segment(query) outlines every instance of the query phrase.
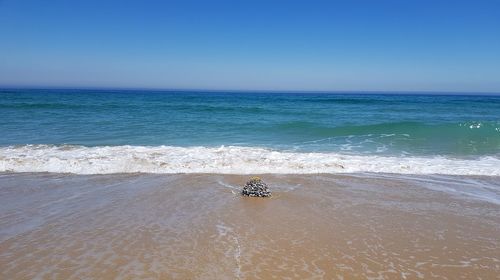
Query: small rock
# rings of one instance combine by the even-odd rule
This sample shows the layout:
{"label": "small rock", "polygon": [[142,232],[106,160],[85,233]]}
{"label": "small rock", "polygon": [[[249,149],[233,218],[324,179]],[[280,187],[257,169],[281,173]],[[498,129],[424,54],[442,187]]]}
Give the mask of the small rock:
{"label": "small rock", "polygon": [[266,183],[263,182],[261,178],[257,177],[252,177],[245,185],[242,190],[242,195],[244,195],[252,197],[270,197],[271,193]]}

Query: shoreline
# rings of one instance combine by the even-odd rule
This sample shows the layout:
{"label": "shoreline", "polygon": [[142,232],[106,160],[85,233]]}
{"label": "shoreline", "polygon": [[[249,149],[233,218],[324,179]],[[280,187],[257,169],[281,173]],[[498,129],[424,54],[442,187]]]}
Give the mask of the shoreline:
{"label": "shoreline", "polygon": [[500,187],[494,178],[478,176],[400,176],[374,174],[338,175],[325,174],[319,175],[261,175],[274,194],[270,199],[242,197],[239,192],[249,176],[213,174],[145,174],[77,175],[38,173],[9,174],[3,173],[0,177],[0,276],[7,279],[49,277],[56,279],[80,278],[119,279],[139,278],[198,279],[266,279],[271,277],[347,279],[352,278],[444,278],[472,277],[493,278],[500,273],[500,261],[496,253],[500,245],[500,205],[477,196],[477,188],[482,185],[495,196],[499,196]]}
{"label": "shoreline", "polygon": [[133,173],[174,174],[261,174],[272,170],[271,174],[345,174],[370,172],[376,173],[464,175],[487,175],[500,176],[500,159],[497,155],[483,156],[475,158],[458,158],[435,155],[431,156],[406,156],[367,154],[346,154],[334,152],[318,152],[282,151],[259,147],[233,146],[208,147],[200,146],[189,147],[173,146],[100,146],[90,147],[70,145],[23,145],[17,146],[0,147],[0,172],[42,172],[84,174],[110,174]]}

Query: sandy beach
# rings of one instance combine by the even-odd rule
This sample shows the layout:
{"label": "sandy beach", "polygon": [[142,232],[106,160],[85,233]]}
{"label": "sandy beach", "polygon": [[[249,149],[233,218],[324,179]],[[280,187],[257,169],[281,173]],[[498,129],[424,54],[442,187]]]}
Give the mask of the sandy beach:
{"label": "sandy beach", "polygon": [[274,192],[271,199],[241,197],[239,191],[249,176],[199,174],[181,175],[125,174],[111,175],[15,174],[3,173],[0,177],[0,279],[317,279],[495,279],[500,273],[500,206],[495,199],[498,195],[498,177],[419,176],[372,174],[332,175],[262,175]]}

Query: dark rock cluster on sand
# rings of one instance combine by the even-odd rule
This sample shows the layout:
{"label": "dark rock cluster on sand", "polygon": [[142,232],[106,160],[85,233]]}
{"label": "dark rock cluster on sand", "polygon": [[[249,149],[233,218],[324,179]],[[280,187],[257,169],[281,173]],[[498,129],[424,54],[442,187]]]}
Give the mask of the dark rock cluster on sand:
{"label": "dark rock cluster on sand", "polygon": [[258,177],[252,177],[245,185],[242,190],[242,195],[253,197],[270,197],[271,193],[266,183],[265,183]]}

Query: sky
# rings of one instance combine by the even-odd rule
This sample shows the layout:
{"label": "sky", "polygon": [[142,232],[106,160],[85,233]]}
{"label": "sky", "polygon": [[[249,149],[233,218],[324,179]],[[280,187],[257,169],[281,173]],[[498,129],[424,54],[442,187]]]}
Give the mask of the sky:
{"label": "sky", "polygon": [[212,0],[208,1],[102,0],[0,0],[0,87],[138,88],[169,89],[328,91],[442,91],[465,92],[500,92],[500,0],[446,1],[408,0],[282,1],[272,0],[226,1]]}

